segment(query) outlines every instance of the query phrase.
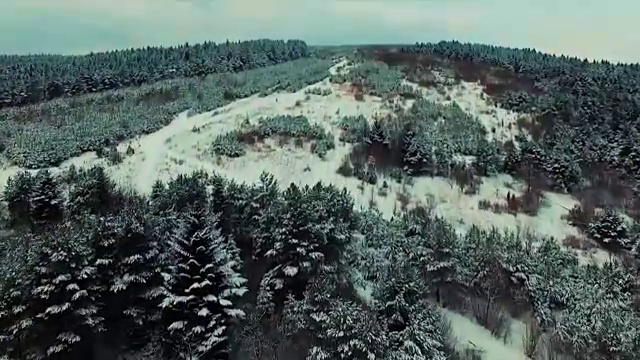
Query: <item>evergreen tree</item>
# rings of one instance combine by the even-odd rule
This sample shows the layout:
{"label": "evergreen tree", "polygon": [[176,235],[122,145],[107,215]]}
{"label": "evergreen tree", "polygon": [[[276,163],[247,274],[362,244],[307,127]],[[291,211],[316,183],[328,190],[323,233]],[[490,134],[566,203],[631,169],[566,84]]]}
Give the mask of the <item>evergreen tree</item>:
{"label": "evergreen tree", "polygon": [[113,190],[113,184],[105,172],[104,168],[100,166],[95,166],[88,169],[81,169],[75,176],[75,180],[69,192],[68,201],[68,208],[72,215],[78,215],[87,212],[93,214],[101,214],[108,210],[111,194]]}
{"label": "evergreen tree", "polygon": [[502,168],[505,173],[512,175],[516,175],[521,166],[522,157],[520,151],[513,142],[508,142],[510,143],[505,144],[505,155]]}
{"label": "evergreen tree", "polygon": [[301,333],[307,333],[312,334],[311,349],[307,359],[312,360],[345,359],[364,360],[381,358],[387,346],[385,332],[375,315],[367,311],[361,306],[349,300],[345,300],[340,297],[341,288],[348,284],[348,280],[340,277],[333,268],[321,274],[311,283],[302,300],[289,299],[284,310],[284,317],[287,322],[288,335],[292,337]]}
{"label": "evergreen tree", "polygon": [[66,223],[57,227],[53,232],[39,235],[36,241],[38,248],[30,279],[28,280],[30,296],[24,299],[25,314],[23,332],[30,340],[26,346],[26,359],[58,359],[87,358],[91,356],[94,335],[102,330],[102,320],[99,316],[99,295],[94,283],[96,270],[93,264],[91,248],[87,245],[85,236],[86,228],[83,223]]}
{"label": "evergreen tree", "polygon": [[40,227],[62,219],[63,205],[61,190],[55,177],[47,170],[40,170],[34,175],[28,172],[22,172],[8,179],[3,195],[4,200],[7,202],[9,213],[9,226],[30,225],[33,231],[35,226]]}
{"label": "evergreen tree", "polygon": [[587,234],[593,239],[602,245],[612,247],[614,248],[627,247],[628,239],[628,230],[622,218],[612,209],[606,209],[602,215],[596,217],[587,227]]}
{"label": "evergreen tree", "polygon": [[25,281],[25,275],[20,267],[7,256],[3,253],[2,263],[0,266],[1,275],[0,276],[0,358],[13,359],[21,359],[25,357],[24,350],[24,346],[33,340],[25,330],[30,326],[31,320],[24,314],[26,309],[24,300],[30,296],[27,291],[28,287]]}
{"label": "evergreen tree", "polygon": [[367,137],[365,140],[368,144],[374,143],[388,145],[389,143],[389,139],[388,132],[384,124],[379,120],[375,120],[372,125]]}
{"label": "evergreen tree", "polygon": [[211,214],[209,218],[185,215],[184,220],[174,232],[173,253],[173,261],[166,275],[166,295],[161,305],[164,319],[167,325],[168,339],[174,353],[180,357],[187,358],[194,356],[208,358],[223,358],[228,349],[227,338],[229,334],[229,327],[239,318],[244,315],[242,311],[236,308],[236,303],[246,290],[244,286],[246,280],[239,275],[238,269],[240,265],[237,247],[227,238],[221,235],[217,227],[217,218]]}
{"label": "evergreen tree", "polygon": [[503,164],[499,155],[498,145],[494,142],[485,141],[481,141],[476,150],[475,166],[477,171],[479,175],[484,176],[488,176],[496,174],[500,169]]}
{"label": "evergreen tree", "polygon": [[429,287],[431,294],[436,296],[437,301],[440,301],[440,287],[453,284],[457,279],[457,270],[456,266],[459,255],[458,251],[457,236],[453,228],[444,219],[436,217],[434,218],[418,209],[414,209],[404,216],[403,223],[405,230],[404,245],[407,251],[407,258],[421,273],[425,282]]}
{"label": "evergreen tree", "polygon": [[432,139],[425,129],[410,129],[405,133],[403,151],[403,162],[405,172],[415,175],[419,175],[424,173],[435,174],[435,162],[434,145]]}
{"label": "evergreen tree", "polygon": [[201,213],[207,209],[209,199],[206,186],[209,177],[206,172],[200,171],[188,175],[180,174],[166,185],[166,189],[162,190],[160,183],[154,184],[151,198],[156,205],[156,211],[172,211],[184,213],[192,213],[190,212]]}
{"label": "evergreen tree", "polygon": [[12,227],[31,224],[31,208],[32,204],[31,199],[35,185],[35,178],[28,172],[20,172],[8,179],[2,196],[4,201],[7,202],[7,206],[9,214],[9,225]]}
{"label": "evergreen tree", "polygon": [[273,267],[271,267],[262,281],[259,302],[263,306],[280,309],[288,295],[292,294],[296,298],[302,297],[307,284],[320,268],[336,261],[349,240],[354,226],[353,211],[353,201],[345,189],[341,191],[333,186],[325,186],[318,183],[314,186],[300,189],[293,183],[283,194],[283,203],[281,209],[274,209],[280,219],[268,246],[262,249],[264,256],[272,260]]}
{"label": "evergreen tree", "polygon": [[425,300],[424,295],[426,284],[416,273],[415,269],[406,255],[406,251],[398,248],[390,250],[390,263],[376,284],[374,290],[374,303],[373,308],[379,315],[383,321],[389,340],[389,345],[384,358],[397,360],[414,359],[426,359],[443,360],[447,359],[446,350],[445,323],[440,314]]}
{"label": "evergreen tree", "polygon": [[51,173],[47,170],[41,170],[34,176],[34,185],[30,200],[31,216],[33,223],[41,225],[60,220],[62,216],[63,206],[62,194],[57,181]]}
{"label": "evergreen tree", "polygon": [[96,255],[95,264],[102,292],[102,301],[104,305],[100,314],[105,320],[105,326],[108,333],[103,338],[109,342],[109,347],[114,348],[125,346],[141,346],[148,340],[159,314],[158,307],[160,301],[162,280],[160,273],[160,246],[150,230],[144,214],[141,210],[134,207],[126,207],[115,214],[95,219],[92,238]]}

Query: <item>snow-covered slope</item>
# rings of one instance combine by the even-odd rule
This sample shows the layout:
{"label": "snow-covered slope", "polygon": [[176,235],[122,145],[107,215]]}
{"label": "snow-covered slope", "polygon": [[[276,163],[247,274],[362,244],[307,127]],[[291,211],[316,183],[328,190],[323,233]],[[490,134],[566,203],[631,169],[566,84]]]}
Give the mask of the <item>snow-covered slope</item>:
{"label": "snow-covered slope", "polygon": [[[505,175],[486,178],[477,195],[466,195],[450,180],[442,178],[418,177],[413,185],[402,185],[388,179],[387,196],[379,195],[380,185],[368,185],[355,178],[346,178],[335,173],[343,159],[351,151],[350,146],[337,142],[337,148],[329,152],[323,160],[306,150],[290,145],[280,146],[270,142],[248,151],[246,155],[236,159],[229,159],[213,156],[210,152],[211,143],[217,135],[230,131],[247,120],[254,122],[261,116],[289,115],[304,115],[311,121],[333,131],[337,139],[336,121],[346,115],[363,115],[369,118],[389,111],[378,97],[365,96],[364,101],[356,101],[352,95],[326,79],[309,87],[318,87],[332,90],[330,96],[306,95],[304,89],[295,93],[277,93],[262,97],[255,96],[237,101],[211,112],[196,114],[183,113],[167,126],[157,132],[121,143],[118,149],[124,152],[130,145],[135,154],[125,157],[121,164],[110,166],[91,152],[67,161],[54,171],[66,168],[71,165],[88,166],[99,163],[105,165],[108,172],[118,184],[148,193],[156,179],[167,180],[179,174],[202,170],[219,173],[240,182],[254,182],[263,171],[272,173],[284,188],[291,183],[312,185],[319,181],[347,188],[353,196],[358,206],[367,207],[373,203],[386,216],[392,215],[395,209],[400,207],[399,194],[406,193],[413,204],[432,204],[435,212],[446,218],[462,232],[473,225],[535,232],[561,240],[570,235],[577,235],[577,231],[560,218],[578,201],[567,195],[546,193],[545,202],[537,216],[500,214],[478,209],[479,200],[497,201],[505,198],[507,192],[518,194],[524,185]],[[428,88],[421,90],[428,98],[439,101],[455,101],[465,110],[478,117],[488,129],[496,128],[495,135],[504,140],[512,137],[515,126],[508,127],[523,115],[497,108],[485,101],[478,84],[462,83],[450,86],[444,95]],[[466,342],[470,341],[481,347],[487,347],[487,359],[498,360],[524,359],[524,355],[515,346],[503,344],[492,338],[477,325],[459,315],[447,313],[459,338]],[[4,187],[7,178],[22,169],[5,165],[0,169],[0,190]],[[345,69],[345,60],[332,67],[332,72]],[[604,252],[598,252],[595,258],[602,260],[608,257]],[[501,346],[505,349],[494,349]]]}

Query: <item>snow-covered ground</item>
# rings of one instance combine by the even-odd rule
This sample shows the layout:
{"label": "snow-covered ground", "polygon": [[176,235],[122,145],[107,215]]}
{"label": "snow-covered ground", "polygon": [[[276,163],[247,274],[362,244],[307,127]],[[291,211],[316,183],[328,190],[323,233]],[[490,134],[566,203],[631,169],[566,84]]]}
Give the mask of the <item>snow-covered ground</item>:
{"label": "snow-covered ground", "polygon": [[446,309],[442,309],[442,312],[451,325],[452,331],[457,341],[457,345],[461,348],[469,347],[467,348],[480,349],[483,353],[483,359],[488,360],[527,360],[528,358],[524,352],[522,339],[524,338],[525,326],[521,321],[514,320],[511,325],[511,332],[509,338],[504,341],[493,336],[488,330],[464,316]]}
{"label": "snow-covered ground", "polygon": [[[436,213],[446,218],[462,232],[473,225],[535,232],[542,235],[552,236],[560,241],[569,235],[577,235],[578,231],[560,218],[578,201],[567,195],[546,193],[544,203],[537,216],[500,214],[478,209],[478,202],[484,199],[492,201],[503,200],[508,192],[518,193],[524,185],[505,175],[486,178],[476,195],[465,195],[452,181],[442,178],[416,178],[414,184],[403,186],[389,179],[386,197],[379,195],[379,187],[363,183],[358,179],[341,177],[336,172],[343,159],[350,151],[350,146],[340,144],[322,160],[308,151],[291,145],[279,146],[269,142],[237,159],[216,157],[210,154],[211,143],[217,135],[232,130],[248,119],[253,123],[261,116],[289,115],[304,115],[313,123],[321,124],[339,136],[334,123],[344,115],[363,115],[367,117],[388,112],[380,98],[365,96],[364,101],[356,101],[352,95],[344,93],[341,88],[326,79],[309,87],[329,88],[333,93],[328,96],[306,95],[304,89],[295,93],[278,93],[263,97],[255,96],[237,101],[211,112],[192,115],[183,113],[167,126],[154,133],[121,143],[118,148],[123,152],[131,145],[135,154],[126,157],[121,164],[110,166],[91,152],[69,160],[53,171],[66,168],[71,165],[88,166],[99,163],[105,165],[108,172],[117,183],[147,193],[156,179],[167,180],[181,173],[190,173],[199,169],[218,173],[241,182],[254,182],[263,171],[272,173],[284,188],[291,183],[312,185],[319,181],[347,188],[352,194],[358,206],[367,207],[373,202],[388,217],[399,207],[398,194],[406,192],[413,203],[432,204]],[[478,84],[463,83],[449,87],[445,95],[430,89],[423,90],[426,96],[439,101],[456,101],[465,110],[479,117],[488,129],[496,128],[496,135],[503,139],[512,138],[514,125],[510,131],[507,126],[523,115],[500,109],[486,102]],[[499,360],[525,359],[517,341],[505,345],[476,324],[456,314],[447,313],[459,338],[486,349],[487,359]],[[22,169],[0,164],[0,192],[4,186],[7,178]],[[608,259],[608,255],[601,251],[594,255],[596,260]],[[343,66],[345,62],[339,62],[332,71]]]}

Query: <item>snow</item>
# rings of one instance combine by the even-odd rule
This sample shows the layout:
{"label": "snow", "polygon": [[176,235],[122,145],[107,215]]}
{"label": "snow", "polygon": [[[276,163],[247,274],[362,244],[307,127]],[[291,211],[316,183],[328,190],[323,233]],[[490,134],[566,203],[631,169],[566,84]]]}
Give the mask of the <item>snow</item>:
{"label": "snow", "polygon": [[445,317],[450,323],[453,331],[457,339],[457,345],[461,349],[467,347],[479,349],[483,350],[483,359],[490,360],[528,360],[524,353],[522,342],[524,331],[524,324],[514,320],[512,324],[512,333],[509,339],[505,342],[494,337],[487,329],[467,318],[459,314],[446,309],[441,309]]}
{"label": "snow", "polygon": [[[300,185],[312,185],[319,181],[346,188],[351,192],[358,207],[367,208],[372,202],[388,218],[400,205],[397,196],[405,191],[409,196],[411,206],[421,203],[431,205],[437,214],[447,218],[461,234],[472,225],[533,232],[561,240],[570,235],[578,235],[577,230],[560,218],[578,201],[568,195],[545,193],[545,202],[537,216],[500,214],[478,209],[479,200],[502,201],[508,192],[519,195],[524,185],[505,175],[484,178],[477,195],[466,195],[449,179],[424,177],[416,178],[413,185],[402,185],[388,178],[387,196],[378,195],[379,185],[370,185],[353,178],[346,178],[336,173],[341,161],[350,153],[351,147],[337,142],[337,147],[322,160],[306,150],[289,145],[280,146],[268,141],[263,145],[255,147],[237,160],[213,156],[208,149],[217,135],[233,130],[247,119],[255,123],[259,117],[282,115],[305,115],[311,123],[317,123],[333,131],[337,140],[338,132],[334,124],[344,115],[363,115],[368,118],[388,112],[380,98],[365,96],[363,101],[357,101],[338,86],[325,80],[294,93],[277,93],[262,97],[254,96],[236,101],[214,111],[194,115],[183,113],[167,126],[156,132],[121,143],[118,147],[123,153],[129,145],[135,150],[133,155],[125,157],[121,164],[109,166],[93,152],[68,160],[52,172],[67,168],[71,165],[82,166],[102,164],[117,184],[145,193],[149,192],[157,179],[168,180],[178,175],[200,170],[215,172],[240,182],[254,183],[263,171],[273,174],[283,188],[293,182]],[[497,108],[485,101],[478,84],[462,83],[447,88],[444,96],[433,89],[421,89],[427,97],[441,102],[455,101],[465,110],[477,116],[488,129],[497,128],[496,135],[501,141],[515,136],[516,126],[508,127],[523,115]],[[455,332],[462,343],[472,343],[486,351],[485,358],[495,360],[525,360],[518,337],[521,332],[514,331],[514,340],[507,345],[493,338],[487,330],[460,315],[445,310],[446,316],[452,323]],[[22,169],[0,163],[0,192],[9,177]],[[306,95],[305,90],[313,87],[331,89],[332,94],[328,96]],[[594,255],[595,262],[608,259],[608,255],[601,250]],[[346,62],[342,60],[331,69],[334,74],[340,67],[345,68]],[[587,254],[580,253],[584,262],[591,261]],[[364,297],[370,296],[370,289],[362,289]]]}

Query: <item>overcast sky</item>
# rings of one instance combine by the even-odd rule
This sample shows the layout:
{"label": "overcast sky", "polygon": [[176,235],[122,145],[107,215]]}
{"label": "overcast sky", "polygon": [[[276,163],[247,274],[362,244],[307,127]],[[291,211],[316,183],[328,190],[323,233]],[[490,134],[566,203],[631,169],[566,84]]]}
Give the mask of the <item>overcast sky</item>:
{"label": "overcast sky", "polygon": [[78,53],[109,49],[213,40],[217,41],[258,38],[300,38],[311,44],[371,43],[405,43],[451,39],[523,47],[535,47],[545,51],[628,62],[640,62],[640,0],[356,0],[0,0],[0,53],[31,53],[35,52]]}

